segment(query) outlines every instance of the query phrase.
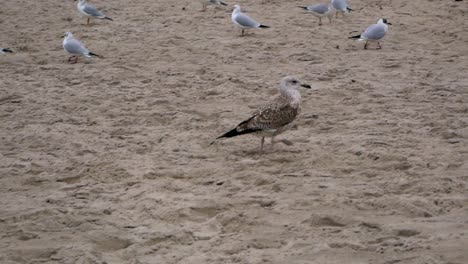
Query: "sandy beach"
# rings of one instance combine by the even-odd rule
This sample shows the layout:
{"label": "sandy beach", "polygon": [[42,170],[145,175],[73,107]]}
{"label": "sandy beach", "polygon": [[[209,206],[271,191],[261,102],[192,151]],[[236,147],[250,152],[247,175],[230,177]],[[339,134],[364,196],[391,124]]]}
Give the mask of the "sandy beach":
{"label": "sandy beach", "polygon": [[[230,6],[210,6],[202,13],[199,1],[142,0],[138,1],[108,0],[90,2],[115,21],[93,20],[89,27],[79,14],[74,0],[4,1],[0,14],[0,47],[9,47],[16,53],[0,55],[0,264],[34,263],[79,264],[176,264],[237,263],[254,264],[468,264],[468,1],[436,0],[349,0],[354,12],[318,27],[318,19],[296,7],[316,3],[312,1],[226,1]],[[266,145],[265,153],[259,153],[260,138],[248,135],[222,140],[210,146],[211,140],[231,129],[276,95],[280,79],[292,74],[313,87],[302,91],[302,109],[293,129],[281,135],[294,145]],[[363,48],[364,43],[348,39],[384,16],[392,24],[380,50]],[[68,64],[61,37],[69,30],[100,58],[82,58],[75,64]],[[250,16],[271,28],[250,31],[243,38],[231,22],[232,4],[240,4]]]}

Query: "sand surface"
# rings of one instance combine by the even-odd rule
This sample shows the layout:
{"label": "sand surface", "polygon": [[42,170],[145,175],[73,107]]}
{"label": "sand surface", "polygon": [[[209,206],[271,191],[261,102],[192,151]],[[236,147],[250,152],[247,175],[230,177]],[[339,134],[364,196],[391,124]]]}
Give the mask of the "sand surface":
{"label": "sand surface", "polygon": [[[109,263],[151,264],[158,263],[318,263],[374,263],[468,264],[468,1],[432,0],[351,0],[352,8],[359,10],[320,28],[315,18],[296,7],[313,1],[237,1],[256,19],[272,29],[252,31],[243,38],[230,22],[230,9],[211,6],[203,13],[199,1],[141,0],[92,1],[115,21],[95,21],[88,28],[79,16],[74,1],[20,0],[3,2],[0,12],[0,46],[12,48],[17,53],[0,55],[0,263]],[[253,136],[237,137],[209,146],[211,140],[249,116],[254,109],[274,96],[280,79],[286,75],[294,75],[313,86],[313,90],[303,91],[303,106],[296,128],[282,135],[295,144],[290,146],[279,144],[262,155],[258,151],[260,140]],[[361,31],[384,16],[393,24],[381,50],[363,50],[363,43],[346,39],[352,31]],[[67,64],[61,36],[69,30],[104,59],[82,59],[76,64]]]}

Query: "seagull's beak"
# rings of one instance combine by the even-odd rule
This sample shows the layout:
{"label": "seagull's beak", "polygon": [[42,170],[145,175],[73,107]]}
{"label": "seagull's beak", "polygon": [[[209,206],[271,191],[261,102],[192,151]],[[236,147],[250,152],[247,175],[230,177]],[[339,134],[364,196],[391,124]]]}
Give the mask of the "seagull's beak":
{"label": "seagull's beak", "polygon": [[311,87],[309,84],[301,83],[301,86],[305,88],[310,89]]}
{"label": "seagull's beak", "polygon": [[389,22],[385,23],[388,25],[393,25]]}

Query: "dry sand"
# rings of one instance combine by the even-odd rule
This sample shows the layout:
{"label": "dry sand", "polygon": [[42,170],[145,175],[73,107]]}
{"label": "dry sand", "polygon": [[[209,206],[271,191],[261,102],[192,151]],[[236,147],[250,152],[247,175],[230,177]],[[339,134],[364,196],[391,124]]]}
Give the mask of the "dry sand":
{"label": "dry sand", "polygon": [[[230,22],[230,9],[211,6],[203,13],[199,1],[142,0],[138,1],[92,1],[115,21],[94,21],[89,28],[79,16],[74,1],[3,1],[0,13],[0,46],[13,48],[17,53],[0,56],[1,85],[0,104],[0,264],[23,263],[195,263],[373,263],[468,264],[468,87],[468,1],[351,0],[352,7],[358,11],[318,28],[317,19],[295,7],[314,1],[236,1],[248,10],[250,15],[272,29],[252,31],[243,38]],[[209,146],[211,140],[247,117],[254,109],[275,94],[280,77],[294,74],[314,87],[313,91],[303,91],[303,108],[295,129],[284,134],[294,146],[279,145],[262,156],[258,152],[260,139],[250,136],[238,137]],[[348,40],[349,32],[364,29],[383,15],[393,23],[382,50],[363,50],[363,43]],[[105,59],[85,59],[74,65],[67,64],[61,36],[70,30],[94,52],[103,55]]]}

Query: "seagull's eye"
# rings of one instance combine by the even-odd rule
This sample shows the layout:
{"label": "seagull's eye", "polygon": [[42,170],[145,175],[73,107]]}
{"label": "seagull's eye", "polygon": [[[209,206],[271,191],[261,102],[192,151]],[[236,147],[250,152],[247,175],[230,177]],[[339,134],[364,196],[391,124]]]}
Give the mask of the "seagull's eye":
{"label": "seagull's eye", "polygon": [[298,83],[297,80],[292,80],[293,85],[294,84],[297,84]]}

